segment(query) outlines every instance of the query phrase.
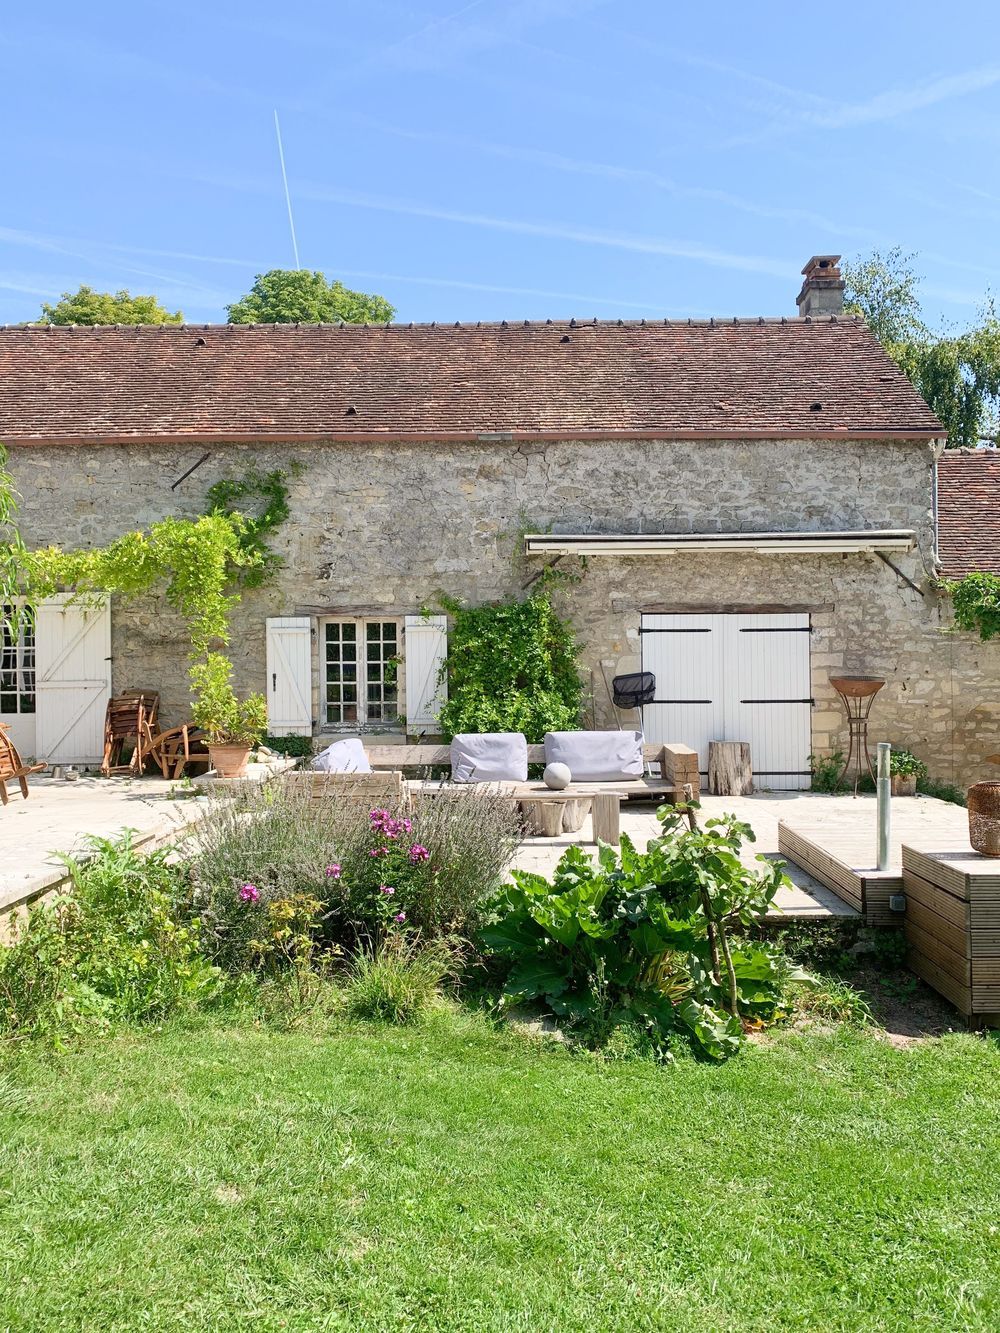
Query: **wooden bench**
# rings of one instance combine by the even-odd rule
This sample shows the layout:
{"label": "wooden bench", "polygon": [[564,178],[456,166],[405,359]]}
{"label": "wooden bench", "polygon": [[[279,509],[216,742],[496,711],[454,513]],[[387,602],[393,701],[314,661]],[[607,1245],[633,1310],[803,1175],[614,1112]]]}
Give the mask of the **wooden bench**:
{"label": "wooden bench", "polygon": [[383,771],[368,773],[329,773],[307,770],[286,773],[281,780],[289,790],[317,800],[335,798],[372,805],[385,804],[394,810],[404,808],[408,803],[408,795],[400,771]]}
{"label": "wooden bench", "polygon": [[9,800],[6,783],[14,780],[18,781],[23,799],[27,799],[29,792],[27,777],[48,767],[43,763],[28,765],[24,763],[9,736],[5,725],[0,723],[0,800],[4,806]]}
{"label": "wooden bench", "polygon": [[[594,790],[620,790],[623,796],[638,799],[683,799],[684,787],[690,786],[696,800],[700,789],[697,751],[679,744],[648,744],[643,747],[646,763],[659,767],[659,777],[648,777],[631,782],[588,784]],[[440,768],[451,769],[450,745],[415,744],[401,745],[366,746],[366,754],[373,770],[419,771]],[[531,743],[528,747],[528,764],[546,764],[544,745]]]}

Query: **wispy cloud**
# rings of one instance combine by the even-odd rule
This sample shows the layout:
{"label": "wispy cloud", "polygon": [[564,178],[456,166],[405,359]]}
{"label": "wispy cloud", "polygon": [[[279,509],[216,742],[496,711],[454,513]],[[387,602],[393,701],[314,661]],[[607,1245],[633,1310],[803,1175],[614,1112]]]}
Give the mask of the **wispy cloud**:
{"label": "wispy cloud", "polygon": [[[620,309],[627,309],[664,314],[663,307],[647,302],[640,302],[573,292],[493,284],[451,279],[415,276],[364,270],[347,270],[331,266],[330,271],[341,277],[367,281],[394,282],[467,291],[531,297],[563,301],[577,301],[589,306],[599,305]],[[705,314],[710,312],[686,310],[686,314]]]}
{"label": "wispy cloud", "polygon": [[909,87],[882,92],[863,102],[843,104],[837,107],[812,114],[814,123],[827,128],[851,128],[893,119],[899,116],[950,100],[971,95],[1000,83],[1000,65],[991,65],[918,83]]}
{"label": "wispy cloud", "polygon": [[[490,230],[637,253],[691,260],[715,267],[767,274],[786,278],[790,270],[794,270],[794,261],[716,249],[694,242],[604,230],[567,223],[517,219],[431,205],[384,196],[334,189],[315,183],[299,181],[295,192],[300,198],[338,204],[401,216],[424,218]],[[205,184],[253,193],[270,193],[273,187],[265,182],[231,177],[204,178]]]}
{"label": "wispy cloud", "polygon": [[545,150],[481,140],[466,136],[391,125],[360,114],[356,120],[383,133],[414,142],[431,143],[537,166],[547,171],[553,171],[635,185],[640,189],[661,191],[677,198],[703,201],[750,215],[820,229],[844,238],[852,238],[870,243],[877,240],[878,234],[871,229],[854,226],[834,220],[808,209],[763,203],[716,188],[683,184],[674,178],[651,169],[576,158]]}

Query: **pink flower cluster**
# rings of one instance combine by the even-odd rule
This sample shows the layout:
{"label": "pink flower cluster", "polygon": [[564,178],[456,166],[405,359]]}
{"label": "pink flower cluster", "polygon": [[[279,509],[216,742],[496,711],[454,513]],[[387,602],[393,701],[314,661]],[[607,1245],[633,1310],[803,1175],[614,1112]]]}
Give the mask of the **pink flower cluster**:
{"label": "pink flower cluster", "polygon": [[413,824],[409,818],[395,819],[387,809],[378,808],[371,810],[369,818],[372,830],[390,839],[397,839],[401,833],[410,833]]}
{"label": "pink flower cluster", "polygon": [[430,858],[430,854],[427,848],[417,842],[410,847],[408,855],[411,863],[415,865],[421,862],[427,862]]}
{"label": "pink flower cluster", "polygon": [[335,880],[340,880],[342,871],[340,864],[336,863],[327,866],[325,870],[325,874],[327,878],[331,878]]}
{"label": "pink flower cluster", "polygon": [[249,904],[258,902],[260,897],[259,889],[251,883],[244,883],[239,890],[239,898],[244,902]]}

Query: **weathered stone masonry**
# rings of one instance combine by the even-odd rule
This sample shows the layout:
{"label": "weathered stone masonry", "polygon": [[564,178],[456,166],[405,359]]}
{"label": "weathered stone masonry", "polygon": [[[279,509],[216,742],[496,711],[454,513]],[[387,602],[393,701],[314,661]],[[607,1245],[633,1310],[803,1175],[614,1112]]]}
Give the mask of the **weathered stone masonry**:
{"label": "weathered stone masonry", "polygon": [[[598,723],[608,723],[598,662],[615,672],[639,666],[639,613],[645,608],[795,607],[812,613],[813,743],[818,753],[844,744],[842,716],[826,677],[836,669],[884,674],[888,682],[873,712],[873,733],[916,751],[937,778],[963,783],[982,776],[981,759],[1000,748],[1000,647],[948,632],[949,612],[933,588],[933,446],[912,441],[641,441],[628,442],[324,444],[295,447],[214,446],[209,459],[173,491],[171,486],[205,450],[197,444],[11,446],[14,471],[23,496],[22,528],[29,545],[93,546],[169,515],[200,513],[208,486],[223,477],[239,477],[251,462],[264,469],[303,464],[290,480],[292,517],[274,541],[287,564],[272,584],[246,596],[235,617],[232,650],[239,689],[264,687],[264,618],[303,611],[413,613],[441,591],[476,603],[519,592],[535,564],[516,560],[516,533],[523,528],[569,532],[767,531],[911,528],[918,546],[896,563],[924,592],[923,598],[875,556],[692,554],[687,557],[593,558],[580,583],[561,594],[583,642],[585,670],[594,672]],[[114,689],[147,684],[161,689],[166,719],[188,715],[184,624],[158,599],[113,607]]]}

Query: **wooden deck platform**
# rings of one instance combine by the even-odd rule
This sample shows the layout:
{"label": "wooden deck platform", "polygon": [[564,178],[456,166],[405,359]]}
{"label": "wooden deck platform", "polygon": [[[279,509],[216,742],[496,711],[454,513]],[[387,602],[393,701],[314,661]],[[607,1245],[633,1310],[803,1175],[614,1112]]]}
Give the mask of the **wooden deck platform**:
{"label": "wooden deck platform", "polygon": [[902,844],[906,843],[937,852],[969,852],[967,810],[932,798],[916,797],[893,799],[889,870],[882,872],[877,869],[877,824],[876,801],[873,796],[860,796],[848,807],[831,805],[825,812],[819,802],[810,805],[809,818],[793,818],[779,823],[779,850],[785,857],[824,884],[863,916],[867,925],[902,926],[902,915],[890,911],[890,896],[903,893]]}

